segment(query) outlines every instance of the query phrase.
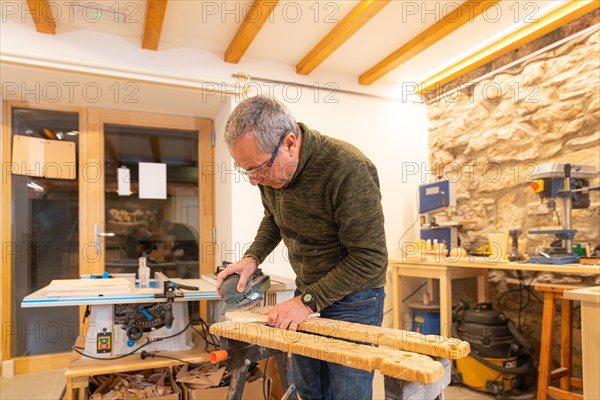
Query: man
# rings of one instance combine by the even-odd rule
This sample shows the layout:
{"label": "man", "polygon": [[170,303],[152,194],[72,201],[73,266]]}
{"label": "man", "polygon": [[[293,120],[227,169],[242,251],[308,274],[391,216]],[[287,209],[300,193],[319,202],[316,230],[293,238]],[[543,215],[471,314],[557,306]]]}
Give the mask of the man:
{"label": "man", "polygon": [[162,223],[161,229],[168,239],[169,237],[168,249],[172,253],[169,255],[176,257],[180,260],[198,260],[199,249],[197,237],[197,233],[194,228],[186,224],[181,223],[177,223],[167,220]]}
{"label": "man", "polygon": [[[289,252],[289,260],[296,275],[297,295],[292,299],[277,305],[269,313],[269,324],[277,328],[296,330],[301,322],[314,312],[320,312],[322,317],[381,326],[382,319],[387,255],[381,197],[376,169],[369,159],[352,145],[323,135],[296,121],[286,107],[275,100],[262,96],[257,96],[242,101],[231,114],[226,125],[225,139],[238,170],[249,177],[250,184],[259,186],[265,213],[253,243],[240,261],[230,265],[218,275],[217,289],[228,275],[239,273],[238,291],[242,291],[248,278],[283,238]],[[293,380],[302,399],[370,399],[372,395],[372,373],[300,356],[293,355]]]}
{"label": "man", "polygon": [[128,231],[125,241],[125,246],[127,258],[138,260],[139,257],[146,257],[148,253],[152,252],[154,249],[154,245],[151,240],[152,234],[145,224],[139,224]]}

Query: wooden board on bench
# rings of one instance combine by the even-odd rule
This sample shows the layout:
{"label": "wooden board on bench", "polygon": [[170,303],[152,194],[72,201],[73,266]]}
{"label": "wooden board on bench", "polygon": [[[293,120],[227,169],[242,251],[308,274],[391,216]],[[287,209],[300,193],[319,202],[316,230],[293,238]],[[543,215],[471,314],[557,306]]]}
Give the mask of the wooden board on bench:
{"label": "wooden board on bench", "polygon": [[393,349],[349,342],[341,339],[316,335],[310,333],[290,331],[272,327],[256,322],[222,322],[213,324],[210,328],[210,333],[231,339],[292,353],[368,371],[379,370],[382,374],[403,380],[427,384],[435,382],[443,377],[445,373],[443,366],[438,362],[425,355]]}
{"label": "wooden board on bench", "polygon": [[[414,352],[432,356],[446,358],[454,360],[466,357],[470,351],[470,346],[468,342],[457,339],[436,335],[425,335],[415,332],[360,324],[323,318],[307,318],[298,328],[299,331],[348,340],[369,343],[379,346],[385,346],[393,349]],[[267,316],[261,313],[269,308],[261,307],[244,311],[235,311],[226,313],[225,317],[234,322],[254,322],[267,323]]]}

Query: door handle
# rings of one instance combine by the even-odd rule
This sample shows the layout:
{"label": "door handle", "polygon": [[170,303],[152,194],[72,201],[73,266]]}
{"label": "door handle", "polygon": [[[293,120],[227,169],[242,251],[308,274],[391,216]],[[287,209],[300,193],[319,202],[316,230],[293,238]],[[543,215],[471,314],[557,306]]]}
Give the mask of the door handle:
{"label": "door handle", "polygon": [[100,223],[96,223],[94,226],[94,230],[95,244],[96,253],[98,256],[101,252],[101,238],[104,237],[114,237],[116,233],[108,232],[101,232],[101,227]]}

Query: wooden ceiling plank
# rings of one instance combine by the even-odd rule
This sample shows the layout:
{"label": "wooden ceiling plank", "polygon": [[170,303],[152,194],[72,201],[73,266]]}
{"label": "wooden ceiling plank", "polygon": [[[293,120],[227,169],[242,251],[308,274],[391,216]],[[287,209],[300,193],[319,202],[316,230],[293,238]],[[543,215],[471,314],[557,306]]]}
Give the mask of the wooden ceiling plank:
{"label": "wooden ceiling plank", "polygon": [[225,53],[224,61],[231,63],[238,63],[253,41],[264,24],[280,0],[254,0],[239,28]]}
{"label": "wooden ceiling plank", "polygon": [[296,73],[304,75],[308,75],[364,25],[388,4],[390,0],[363,0],[345,17],[312,49],[307,54],[296,66]]}
{"label": "wooden ceiling plank", "polygon": [[371,84],[396,68],[400,65],[462,26],[471,21],[483,12],[502,0],[468,0],[442,18],[429,28],[419,34],[404,45],[389,55],[367,71],[360,75],[359,79],[359,83],[365,85]]}
{"label": "wooden ceiling plank", "polygon": [[34,21],[37,32],[49,34],[56,34],[56,24],[53,13],[52,6],[48,0],[27,0],[28,9],[31,14]]}
{"label": "wooden ceiling plank", "polygon": [[163,24],[167,5],[167,0],[146,0],[146,8],[144,30],[142,41],[142,49],[157,50],[159,43]]}
{"label": "wooden ceiling plank", "polygon": [[513,33],[480,51],[472,55],[443,71],[429,78],[415,86],[417,94],[421,94],[441,86],[483,65],[542,36],[578,18],[591,12],[600,7],[598,0],[574,0],[562,7],[538,19],[535,23],[527,24],[524,28]]}

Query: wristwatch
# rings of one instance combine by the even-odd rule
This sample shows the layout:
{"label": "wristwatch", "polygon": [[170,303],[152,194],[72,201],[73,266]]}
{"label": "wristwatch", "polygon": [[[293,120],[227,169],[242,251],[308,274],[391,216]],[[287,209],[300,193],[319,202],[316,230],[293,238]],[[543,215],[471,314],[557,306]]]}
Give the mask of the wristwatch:
{"label": "wristwatch", "polygon": [[317,312],[317,305],[313,295],[312,294],[307,292],[301,295],[301,299],[302,303],[310,308],[313,312]]}

